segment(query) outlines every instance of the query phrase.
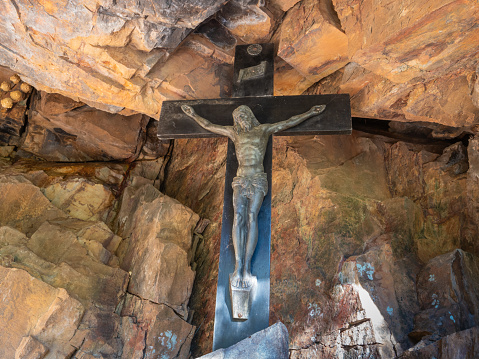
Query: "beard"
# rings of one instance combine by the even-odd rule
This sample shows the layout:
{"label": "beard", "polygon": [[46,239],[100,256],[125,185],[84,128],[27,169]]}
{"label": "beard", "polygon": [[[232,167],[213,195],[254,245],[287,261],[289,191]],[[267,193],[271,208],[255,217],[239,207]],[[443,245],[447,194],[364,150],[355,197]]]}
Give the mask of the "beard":
{"label": "beard", "polygon": [[239,120],[239,119],[234,121],[234,127],[236,132],[238,133],[243,132],[247,132],[251,130],[254,126],[250,121],[246,120]]}

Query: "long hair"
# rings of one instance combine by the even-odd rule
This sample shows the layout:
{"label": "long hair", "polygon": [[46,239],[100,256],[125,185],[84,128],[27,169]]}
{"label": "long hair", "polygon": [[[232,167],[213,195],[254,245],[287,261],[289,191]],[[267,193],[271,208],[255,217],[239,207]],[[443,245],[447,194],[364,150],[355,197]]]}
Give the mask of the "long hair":
{"label": "long hair", "polygon": [[[233,111],[234,124],[234,128],[236,133],[248,131],[255,127],[260,125],[259,121],[257,120],[252,111],[247,105],[242,105],[238,107]],[[240,116],[241,114],[246,115],[241,118]]]}

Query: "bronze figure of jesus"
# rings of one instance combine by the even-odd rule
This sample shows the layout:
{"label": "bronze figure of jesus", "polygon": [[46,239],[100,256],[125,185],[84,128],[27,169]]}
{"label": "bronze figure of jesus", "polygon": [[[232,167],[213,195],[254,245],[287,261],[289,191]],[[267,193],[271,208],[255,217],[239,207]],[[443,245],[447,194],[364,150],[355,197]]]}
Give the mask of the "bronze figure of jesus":
{"label": "bronze figure of jesus", "polygon": [[214,133],[228,137],[233,141],[238,161],[238,169],[232,184],[233,190],[233,198],[234,218],[232,232],[232,238],[235,255],[235,270],[230,276],[230,286],[238,288],[247,288],[252,286],[255,278],[251,272],[251,262],[258,239],[258,213],[264,198],[268,191],[267,175],[264,171],[263,163],[269,136],[277,132],[296,126],[309,118],[319,114],[325,110],[326,105],[313,106],[309,111],[280,122],[260,124],[249,107],[244,105],[240,106],[233,111],[234,126],[224,126],[216,125],[197,114],[191,106],[181,105],[183,112],[194,120],[205,129]]}

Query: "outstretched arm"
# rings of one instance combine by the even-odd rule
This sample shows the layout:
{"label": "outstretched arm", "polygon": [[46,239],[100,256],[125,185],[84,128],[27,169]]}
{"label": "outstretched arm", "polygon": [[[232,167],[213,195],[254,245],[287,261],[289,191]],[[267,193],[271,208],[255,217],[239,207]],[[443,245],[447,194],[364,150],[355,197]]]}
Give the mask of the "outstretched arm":
{"label": "outstretched arm", "polygon": [[191,106],[187,105],[182,105],[181,108],[183,112],[197,122],[200,126],[209,131],[214,133],[232,138],[233,134],[233,130],[231,126],[222,126],[213,124],[209,121],[202,117],[197,114]]}
{"label": "outstretched arm", "polygon": [[283,121],[269,125],[268,132],[271,134],[293,127],[301,123],[307,119],[321,113],[326,109],[326,105],[316,105],[318,106],[313,106],[310,110],[302,114],[297,115]]}

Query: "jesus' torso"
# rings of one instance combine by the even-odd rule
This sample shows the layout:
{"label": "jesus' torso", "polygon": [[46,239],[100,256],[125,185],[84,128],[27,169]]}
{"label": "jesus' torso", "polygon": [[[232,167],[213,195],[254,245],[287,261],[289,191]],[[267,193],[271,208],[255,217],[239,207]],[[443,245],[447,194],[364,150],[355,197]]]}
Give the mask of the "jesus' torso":
{"label": "jesus' torso", "polygon": [[237,176],[246,177],[259,173],[264,173],[263,162],[264,158],[269,135],[265,130],[264,126],[260,125],[255,127],[248,131],[235,133],[233,140],[235,146],[236,156],[238,160],[238,164]]}

